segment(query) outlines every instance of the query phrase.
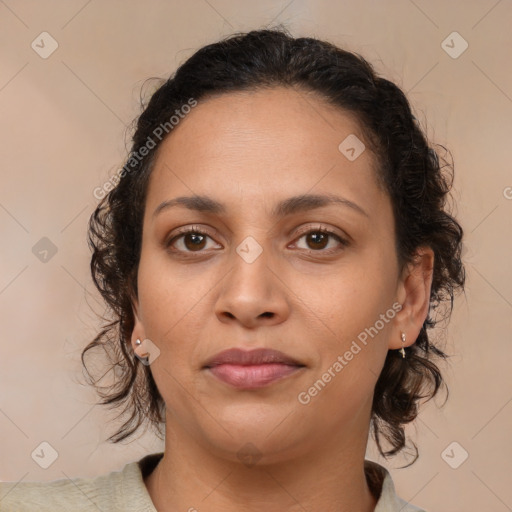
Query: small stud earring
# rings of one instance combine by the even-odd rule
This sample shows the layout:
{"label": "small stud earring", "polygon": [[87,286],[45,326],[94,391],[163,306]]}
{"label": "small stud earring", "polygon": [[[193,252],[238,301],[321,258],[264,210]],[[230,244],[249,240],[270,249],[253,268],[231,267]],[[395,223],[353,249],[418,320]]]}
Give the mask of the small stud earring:
{"label": "small stud earring", "polygon": [[140,345],[141,345],[141,340],[139,339],[137,339],[135,343],[137,346]]}
{"label": "small stud earring", "polygon": [[402,348],[400,350],[401,353],[403,358],[405,358],[405,353],[404,344],[406,340],[406,336],[402,331],[401,336],[402,344]]}

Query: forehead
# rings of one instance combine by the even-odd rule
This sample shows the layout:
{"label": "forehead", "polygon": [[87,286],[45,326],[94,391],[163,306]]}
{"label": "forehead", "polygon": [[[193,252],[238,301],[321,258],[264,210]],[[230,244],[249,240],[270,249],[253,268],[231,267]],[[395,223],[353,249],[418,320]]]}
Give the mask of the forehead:
{"label": "forehead", "polygon": [[164,141],[163,146],[180,146],[184,144],[197,146],[206,142],[205,149],[213,150],[213,141],[220,140],[235,145],[249,143],[253,148],[258,144],[273,146],[282,145],[283,150],[290,146],[296,151],[298,141],[309,149],[317,145],[317,151],[325,150],[329,144],[334,153],[338,157],[338,144],[332,145],[349,134],[357,135],[362,141],[365,137],[355,114],[332,105],[317,93],[287,86],[262,89],[219,94],[199,101],[197,106],[184,116],[168,138]]}
{"label": "forehead", "polygon": [[[280,87],[276,88],[223,94],[200,101],[179,123],[160,145],[150,181],[148,203],[167,199],[171,196],[197,194],[220,195],[235,192],[249,200],[257,200],[264,196],[287,196],[309,192],[331,192],[337,188],[354,197],[371,196],[379,193],[375,173],[375,157],[366,144],[362,129],[355,116],[329,104],[316,94],[298,89]],[[365,148],[355,159],[349,159],[345,152],[347,139],[358,152]]]}

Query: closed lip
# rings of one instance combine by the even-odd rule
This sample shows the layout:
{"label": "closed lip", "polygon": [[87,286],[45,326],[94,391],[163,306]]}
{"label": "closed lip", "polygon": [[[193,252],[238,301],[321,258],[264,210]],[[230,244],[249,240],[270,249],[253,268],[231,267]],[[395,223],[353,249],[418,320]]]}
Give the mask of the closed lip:
{"label": "closed lip", "polygon": [[237,348],[232,348],[223,351],[215,355],[205,363],[204,368],[209,368],[223,364],[244,365],[281,364],[303,367],[305,365],[293,358],[279,351],[266,348],[262,348],[250,350],[246,350]]}

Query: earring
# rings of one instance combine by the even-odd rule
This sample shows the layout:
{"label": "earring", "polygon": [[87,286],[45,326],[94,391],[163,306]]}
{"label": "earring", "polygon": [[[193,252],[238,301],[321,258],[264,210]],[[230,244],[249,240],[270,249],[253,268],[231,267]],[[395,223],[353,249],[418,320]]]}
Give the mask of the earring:
{"label": "earring", "polygon": [[405,352],[404,345],[406,340],[406,336],[402,331],[401,336],[402,344],[402,348],[400,350],[401,353],[403,358],[405,358]]}
{"label": "earring", "polygon": [[135,343],[137,346],[140,345],[141,345],[141,340],[139,339],[137,339]]}

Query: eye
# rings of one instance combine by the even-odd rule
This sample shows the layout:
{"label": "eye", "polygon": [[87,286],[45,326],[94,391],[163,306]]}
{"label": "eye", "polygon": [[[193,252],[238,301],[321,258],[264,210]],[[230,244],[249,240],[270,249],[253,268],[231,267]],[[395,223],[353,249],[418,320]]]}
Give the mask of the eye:
{"label": "eye", "polygon": [[[309,247],[301,248],[311,253],[315,252],[330,253],[340,250],[340,245],[344,247],[349,245],[349,242],[336,233],[332,231],[320,226],[303,232],[297,240],[305,239],[306,243]],[[213,248],[208,246],[208,239],[212,240],[209,234],[196,226],[190,226],[181,230],[178,234],[170,239],[165,245],[174,252],[183,253],[196,253],[205,252],[204,249]],[[338,243],[332,247],[328,247],[329,241],[334,239]]]}
{"label": "eye", "polygon": [[[302,234],[298,240],[305,238],[307,247],[304,248],[309,252],[324,252],[329,253],[337,251],[340,245],[344,247],[349,245],[349,242],[334,232],[322,227],[318,227],[313,229],[310,229]],[[329,243],[329,239],[334,239],[339,243],[337,248],[335,243],[334,246],[326,249]]]}
{"label": "eye", "polygon": [[211,237],[205,232],[194,226],[185,228],[177,235],[172,238],[166,243],[166,247],[168,248],[172,247],[172,251],[183,252],[202,252],[203,249],[207,248],[207,239]]}

